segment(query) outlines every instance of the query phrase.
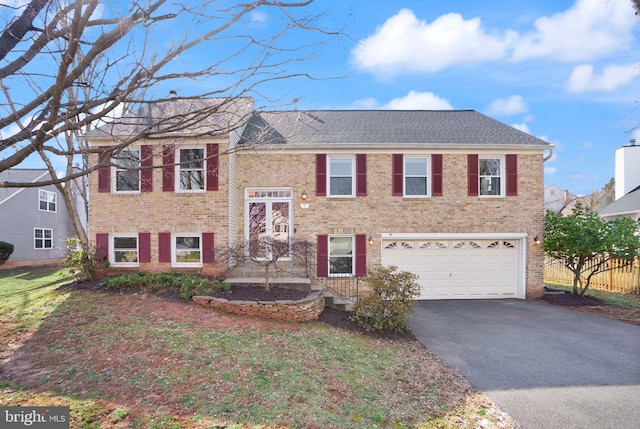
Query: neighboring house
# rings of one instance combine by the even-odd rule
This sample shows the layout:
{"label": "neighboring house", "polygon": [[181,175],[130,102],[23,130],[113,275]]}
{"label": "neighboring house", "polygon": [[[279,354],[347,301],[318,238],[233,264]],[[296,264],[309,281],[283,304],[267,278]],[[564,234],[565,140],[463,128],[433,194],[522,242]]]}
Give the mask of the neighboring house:
{"label": "neighboring house", "polygon": [[[62,197],[57,189],[52,185],[23,188],[0,188],[0,241],[8,242],[14,245],[14,251],[7,262],[0,267],[4,269],[20,266],[33,266],[59,263],[68,254],[67,243],[67,238],[75,236],[73,225]],[[0,182],[18,182],[27,183],[47,180],[50,176],[46,169],[10,169],[0,172]]]}
{"label": "neighboring house", "polygon": [[544,187],[544,204],[545,210],[549,210],[555,213],[560,213],[566,207],[574,200],[579,197],[578,196],[568,191],[553,185],[549,185]]}
{"label": "neighboring house", "polygon": [[637,146],[635,140],[631,140],[628,145],[621,147],[616,150],[615,166],[615,201],[598,212],[605,219],[609,219],[617,217],[627,217],[636,220],[640,220],[640,146]]}
{"label": "neighboring house", "polygon": [[[517,298],[536,297],[542,295],[543,251],[533,238],[542,237],[544,216],[543,165],[545,153],[552,145],[474,111],[314,111],[252,112],[251,101],[219,109],[198,126],[192,137],[187,127],[174,133],[161,128],[113,158],[114,164],[90,176],[89,232],[100,253],[118,270],[167,271],[193,271],[211,275],[227,275],[229,262],[219,257],[226,249],[258,238],[276,240],[309,240],[317,251],[311,276],[322,284],[331,279],[364,277],[368,266],[393,265],[418,274],[423,299]],[[92,131],[84,137],[92,148],[116,144],[149,129],[150,119],[189,113],[193,100],[178,99],[150,104],[136,116]],[[219,133],[217,124],[232,125],[232,133]],[[142,166],[140,172],[125,169],[130,163]],[[100,161],[95,154],[90,165]]]}

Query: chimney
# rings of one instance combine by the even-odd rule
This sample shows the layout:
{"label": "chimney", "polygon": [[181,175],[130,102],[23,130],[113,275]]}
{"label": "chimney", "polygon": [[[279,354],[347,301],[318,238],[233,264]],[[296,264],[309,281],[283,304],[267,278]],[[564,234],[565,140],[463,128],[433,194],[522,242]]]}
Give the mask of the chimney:
{"label": "chimney", "polygon": [[615,155],[615,199],[617,200],[631,191],[640,185],[640,168],[637,167],[640,165],[640,145],[636,145],[636,139],[630,139],[628,145],[617,148]]}

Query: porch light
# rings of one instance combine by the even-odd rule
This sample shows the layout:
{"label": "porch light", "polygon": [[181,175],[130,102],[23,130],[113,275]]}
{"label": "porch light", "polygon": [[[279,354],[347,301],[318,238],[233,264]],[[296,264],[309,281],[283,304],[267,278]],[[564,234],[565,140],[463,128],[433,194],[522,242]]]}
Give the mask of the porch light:
{"label": "porch light", "polygon": [[368,240],[369,245],[373,245],[373,239],[371,235],[370,237],[369,235]]}
{"label": "porch light", "polygon": [[537,234],[534,239],[534,243],[537,245],[540,245],[541,244],[541,240]]}
{"label": "porch light", "polygon": [[306,194],[306,190],[303,190],[301,197],[303,201],[306,201],[308,197],[307,192]]}

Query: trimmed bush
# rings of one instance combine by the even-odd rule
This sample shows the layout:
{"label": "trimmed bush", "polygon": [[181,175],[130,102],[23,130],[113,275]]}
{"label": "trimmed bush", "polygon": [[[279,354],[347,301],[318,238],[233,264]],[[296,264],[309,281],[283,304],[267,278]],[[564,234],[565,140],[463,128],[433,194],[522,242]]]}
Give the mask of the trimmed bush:
{"label": "trimmed bush", "polygon": [[195,295],[203,295],[213,290],[229,291],[230,287],[229,283],[222,283],[197,275],[190,275],[178,273],[132,273],[103,279],[101,283],[104,288],[111,289],[117,289],[138,288],[151,291],[168,290],[174,290],[178,292],[183,299],[189,299]]}
{"label": "trimmed bush", "polygon": [[14,250],[14,245],[9,243],[0,241],[0,265],[4,264],[7,261]]}
{"label": "trimmed bush", "polygon": [[397,267],[392,266],[369,269],[366,276],[363,280],[372,288],[371,293],[359,298],[353,307],[351,318],[364,328],[371,331],[410,331],[409,320],[411,313],[416,304],[416,299],[420,293],[420,288],[415,274],[405,271],[396,272]]}

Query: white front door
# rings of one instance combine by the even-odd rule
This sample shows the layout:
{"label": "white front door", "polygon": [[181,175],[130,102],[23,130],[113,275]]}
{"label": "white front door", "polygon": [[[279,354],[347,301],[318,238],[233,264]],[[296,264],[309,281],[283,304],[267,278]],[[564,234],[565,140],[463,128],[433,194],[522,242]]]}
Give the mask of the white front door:
{"label": "white front door", "polygon": [[292,236],[293,215],[292,210],[292,189],[255,189],[246,191],[245,206],[245,237],[248,244],[247,249],[248,255],[252,257],[270,259],[275,256],[280,257],[289,256],[279,252],[288,252]]}

